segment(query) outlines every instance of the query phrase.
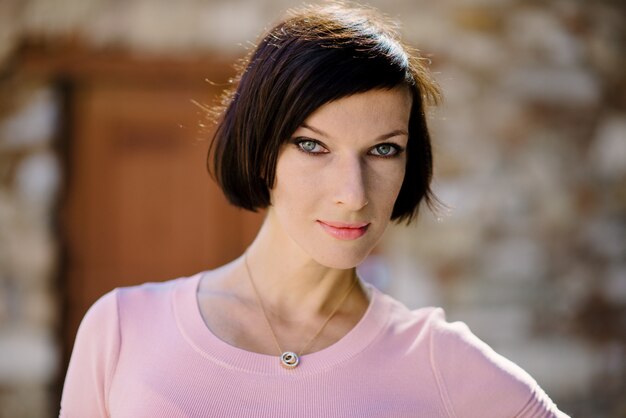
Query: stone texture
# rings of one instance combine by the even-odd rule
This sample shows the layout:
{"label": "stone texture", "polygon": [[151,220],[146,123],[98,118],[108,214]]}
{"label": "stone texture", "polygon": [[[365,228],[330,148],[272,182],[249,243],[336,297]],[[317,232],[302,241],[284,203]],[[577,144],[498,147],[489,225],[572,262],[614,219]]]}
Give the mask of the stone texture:
{"label": "stone texture", "polygon": [[53,402],[47,389],[39,385],[14,385],[8,388],[0,388],[0,403],[2,407],[0,410],[0,418],[33,418],[50,416],[49,412],[53,406]]}
{"label": "stone texture", "polygon": [[22,160],[16,169],[15,176],[15,189],[19,198],[25,206],[35,208],[45,216],[49,213],[55,201],[60,185],[61,177],[59,163],[57,156],[50,151],[32,154]]}
{"label": "stone texture", "polygon": [[0,149],[9,150],[9,149],[18,150],[49,143],[53,137],[53,132],[58,118],[56,102],[57,100],[52,92],[49,88],[43,87],[29,91],[20,98],[21,103],[17,103],[18,107],[15,111],[0,121]]}
{"label": "stone texture", "polygon": [[626,305],[626,262],[621,265],[616,265],[608,266],[606,276],[603,287],[604,296],[609,300],[618,305]]}
{"label": "stone texture", "polygon": [[467,324],[473,332],[485,341],[495,341],[499,344],[516,343],[522,339],[526,340],[530,338],[532,334],[532,313],[518,305],[504,306],[493,305],[487,309],[475,303],[471,306],[460,306],[455,309],[449,311],[447,316],[449,320],[461,320]]}
{"label": "stone texture", "polygon": [[589,162],[594,172],[608,180],[622,179],[626,178],[626,117],[623,115],[608,116],[600,122],[598,129],[590,149]]}
{"label": "stone texture", "polygon": [[557,14],[546,13],[545,9],[531,8],[523,8],[510,16],[507,28],[507,34],[508,42],[518,54],[522,54],[521,58],[526,62],[530,61],[540,61],[543,66],[547,65],[562,68],[576,66],[581,63],[583,46],[575,37],[568,33]]}
{"label": "stone texture", "polygon": [[57,372],[59,360],[55,340],[51,334],[51,330],[38,330],[24,327],[19,329],[2,329],[2,338],[0,342],[0,385],[18,384],[16,385],[44,383],[51,382]]}
{"label": "stone texture", "polygon": [[558,338],[546,338],[542,340],[526,339],[524,345],[515,344],[509,345],[505,343],[496,345],[498,351],[509,358],[515,358],[517,363],[532,375],[544,389],[550,393],[553,398],[576,395],[583,396],[588,389],[593,384],[598,368],[602,366],[602,358],[593,348],[581,341],[576,342],[569,338],[556,337]]}
{"label": "stone texture", "polygon": [[502,88],[510,91],[517,99],[549,104],[572,106],[590,106],[595,104],[599,98],[599,88],[597,80],[592,74],[577,69],[569,70],[527,66],[516,68],[503,77]]}
{"label": "stone texture", "polygon": [[0,417],[38,417],[49,416],[56,401],[50,388],[60,372],[59,348],[56,333],[58,328],[59,304],[56,291],[50,285],[56,272],[57,254],[57,238],[52,235],[52,211],[57,202],[61,175],[58,156],[53,150],[53,139],[57,131],[59,102],[51,87],[26,81],[21,84],[12,79],[8,86],[0,84],[0,90],[12,93],[0,99],[0,195]]}

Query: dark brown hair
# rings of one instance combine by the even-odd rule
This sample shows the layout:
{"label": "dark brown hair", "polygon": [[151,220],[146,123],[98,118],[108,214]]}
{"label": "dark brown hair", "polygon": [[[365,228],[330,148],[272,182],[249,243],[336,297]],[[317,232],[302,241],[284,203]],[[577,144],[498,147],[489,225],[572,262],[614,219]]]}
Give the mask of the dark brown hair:
{"label": "dark brown hair", "polygon": [[267,32],[253,52],[241,63],[240,70],[231,90],[225,92],[220,115],[208,159],[209,167],[212,160],[216,180],[231,203],[245,209],[255,211],[270,205],[270,190],[274,184],[276,164],[280,148],[311,113],[328,102],[374,89],[389,89],[405,84],[411,91],[413,100],[410,116],[406,174],[391,216],[392,220],[410,222],[417,214],[420,202],[424,199],[431,208],[435,200],[430,187],[432,175],[432,159],[430,138],[426,123],[425,105],[437,102],[440,96],[439,88],[431,78],[425,66],[424,60],[401,42],[394,25],[370,8],[352,7],[339,3],[332,3],[321,6],[310,6],[291,11],[287,17]]}

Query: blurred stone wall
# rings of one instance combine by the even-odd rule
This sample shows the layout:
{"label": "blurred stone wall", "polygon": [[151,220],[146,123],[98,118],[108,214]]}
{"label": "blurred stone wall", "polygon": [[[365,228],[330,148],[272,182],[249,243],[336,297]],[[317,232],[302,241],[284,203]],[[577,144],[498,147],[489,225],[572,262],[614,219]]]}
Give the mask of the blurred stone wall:
{"label": "blurred stone wall", "polygon": [[60,179],[61,169],[53,144],[57,130],[59,102],[51,87],[31,82],[7,82],[0,84],[0,417],[49,417],[52,400],[50,386],[59,372],[60,359],[57,332],[60,307],[54,283],[57,271],[57,250],[53,216]]}
{"label": "blurred stone wall", "polygon": [[[434,214],[424,210],[417,225],[393,228],[387,234],[381,254],[369,262],[378,273],[377,284],[411,306],[444,305],[450,320],[465,320],[479,337],[530,372],[563,409],[574,416],[626,417],[626,170],[626,7],[619,1],[554,0],[549,2],[508,0],[376,1],[370,2],[401,22],[405,39],[428,56],[445,93],[445,103],[431,113],[436,162],[435,191],[447,207]],[[260,1],[68,0],[6,0],[0,3],[0,417],[48,417],[58,401],[49,389],[59,371],[57,320],[61,307],[53,285],[58,263],[53,217],[64,170],[54,148],[59,134],[61,99],[52,85],[11,72],[11,57],[23,39],[78,39],[91,47],[128,49],[146,54],[186,55],[216,49],[243,54],[261,30],[279,17],[280,11],[299,3],[285,0]]]}

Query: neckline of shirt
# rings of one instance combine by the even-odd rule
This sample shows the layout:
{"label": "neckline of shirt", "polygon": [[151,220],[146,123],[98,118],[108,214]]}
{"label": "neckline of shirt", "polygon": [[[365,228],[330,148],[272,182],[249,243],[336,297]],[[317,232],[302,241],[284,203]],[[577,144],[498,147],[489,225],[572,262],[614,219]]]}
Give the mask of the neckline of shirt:
{"label": "neckline of shirt", "polygon": [[279,357],[245,350],[231,345],[216,336],[205,323],[200,312],[197,296],[198,287],[204,271],[193,276],[181,279],[175,286],[172,296],[173,311],[179,329],[187,341],[200,355],[217,363],[226,368],[258,374],[286,377],[297,377],[321,372],[350,360],[369,345],[382,330],[389,317],[389,305],[382,303],[380,290],[370,284],[363,282],[371,295],[368,307],[359,322],[340,340],[328,347],[316,352],[303,355],[299,367],[289,370],[281,367]]}

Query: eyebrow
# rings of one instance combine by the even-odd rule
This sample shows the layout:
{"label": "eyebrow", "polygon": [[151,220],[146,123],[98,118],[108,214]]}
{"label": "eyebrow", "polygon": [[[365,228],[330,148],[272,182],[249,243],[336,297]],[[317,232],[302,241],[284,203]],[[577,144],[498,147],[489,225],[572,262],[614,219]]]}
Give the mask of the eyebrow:
{"label": "eyebrow", "polygon": [[[374,139],[377,141],[381,141],[393,137],[401,135],[408,135],[407,131],[402,129],[398,129],[382,135]],[[317,128],[311,126],[305,123],[302,123],[301,126],[327,138],[332,138],[328,134]]]}

